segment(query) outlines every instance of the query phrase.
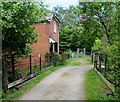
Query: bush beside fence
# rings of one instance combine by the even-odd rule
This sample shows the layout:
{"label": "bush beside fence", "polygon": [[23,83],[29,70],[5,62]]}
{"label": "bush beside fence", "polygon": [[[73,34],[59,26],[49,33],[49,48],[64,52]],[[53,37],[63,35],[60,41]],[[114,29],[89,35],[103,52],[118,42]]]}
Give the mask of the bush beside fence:
{"label": "bush beside fence", "polygon": [[118,77],[115,76],[116,72],[116,68],[113,68],[111,63],[110,62],[110,56],[103,54],[95,54],[94,57],[94,68],[96,68],[96,70],[100,72],[104,77],[106,80],[113,84],[116,90],[118,90],[120,88],[119,81],[120,81]]}

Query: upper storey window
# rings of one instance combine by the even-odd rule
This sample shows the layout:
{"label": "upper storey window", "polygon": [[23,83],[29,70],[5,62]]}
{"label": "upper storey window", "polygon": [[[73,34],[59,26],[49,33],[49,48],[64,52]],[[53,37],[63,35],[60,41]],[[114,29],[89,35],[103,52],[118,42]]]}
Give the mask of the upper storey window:
{"label": "upper storey window", "polygon": [[56,22],[54,20],[54,33],[56,33]]}

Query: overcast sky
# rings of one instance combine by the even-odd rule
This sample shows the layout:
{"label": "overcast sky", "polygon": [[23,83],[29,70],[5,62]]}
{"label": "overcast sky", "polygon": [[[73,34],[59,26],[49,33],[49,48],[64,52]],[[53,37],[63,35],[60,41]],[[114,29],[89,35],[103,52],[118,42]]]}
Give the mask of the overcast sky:
{"label": "overcast sky", "polygon": [[[79,0],[47,0],[43,0],[45,4],[49,5],[49,9],[52,10],[52,8],[57,6],[58,5],[64,7],[69,7],[69,5],[77,5]],[[99,0],[80,0],[82,2],[91,2],[95,1],[99,2]],[[112,2],[116,1],[120,1],[120,0],[100,0],[103,2],[107,2],[114,1]]]}
{"label": "overcast sky", "polygon": [[45,4],[49,5],[49,9],[52,10],[52,8],[57,6],[58,5],[64,7],[69,7],[69,5],[77,5],[78,4],[78,0],[42,0],[46,3]]}

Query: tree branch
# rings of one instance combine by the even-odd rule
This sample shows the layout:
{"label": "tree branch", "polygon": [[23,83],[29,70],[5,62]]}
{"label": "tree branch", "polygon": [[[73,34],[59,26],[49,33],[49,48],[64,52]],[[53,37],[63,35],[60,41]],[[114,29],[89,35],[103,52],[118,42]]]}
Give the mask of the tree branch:
{"label": "tree branch", "polygon": [[108,41],[109,44],[112,45],[111,40],[110,42],[110,37],[108,33],[108,30],[104,22],[100,16],[98,12],[97,14],[93,11],[94,10],[90,8],[92,14],[98,16],[100,20],[100,22],[104,27]]}
{"label": "tree branch", "polygon": [[110,40],[110,37],[108,33],[108,30],[104,22],[100,16],[98,14],[98,16],[100,20],[100,22],[104,27],[108,41],[108,42],[111,46],[112,44]]}

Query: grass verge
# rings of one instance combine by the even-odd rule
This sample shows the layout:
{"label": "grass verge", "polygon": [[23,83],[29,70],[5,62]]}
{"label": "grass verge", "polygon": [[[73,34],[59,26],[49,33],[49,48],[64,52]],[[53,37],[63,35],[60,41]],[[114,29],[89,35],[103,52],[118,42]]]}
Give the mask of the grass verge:
{"label": "grass verge", "polygon": [[70,65],[73,66],[80,66],[82,64],[79,62],[74,62]]}
{"label": "grass verge", "polygon": [[94,70],[95,69],[92,69],[86,73],[85,78],[85,83],[86,95],[85,93],[86,100],[120,100],[118,97],[114,95],[115,96],[111,95],[106,95],[106,85],[105,84],[97,74]]}
{"label": "grass verge", "polygon": [[78,58],[73,58],[75,59],[68,59],[73,61],[70,63],[69,62],[69,66],[80,66],[81,64],[80,60],[79,62],[78,59]]}
{"label": "grass verge", "polygon": [[28,91],[36,85],[43,79],[55,71],[61,68],[71,65],[72,62],[73,64],[74,60],[75,59],[69,59],[65,60],[65,61],[64,65],[60,65],[52,68],[42,73],[41,73],[36,77],[21,87],[19,91],[14,88],[9,90],[9,93],[5,94],[3,93],[2,95],[3,99],[8,100],[12,100],[16,99],[22,95],[26,92]]}
{"label": "grass verge", "polygon": [[93,65],[95,63],[91,62],[91,56],[89,55],[87,55],[85,59],[86,59],[85,65]]}

